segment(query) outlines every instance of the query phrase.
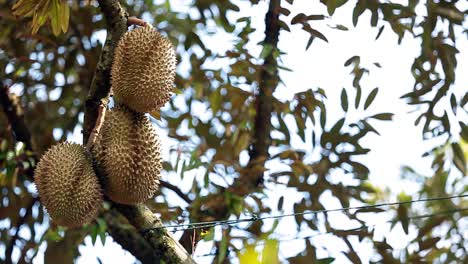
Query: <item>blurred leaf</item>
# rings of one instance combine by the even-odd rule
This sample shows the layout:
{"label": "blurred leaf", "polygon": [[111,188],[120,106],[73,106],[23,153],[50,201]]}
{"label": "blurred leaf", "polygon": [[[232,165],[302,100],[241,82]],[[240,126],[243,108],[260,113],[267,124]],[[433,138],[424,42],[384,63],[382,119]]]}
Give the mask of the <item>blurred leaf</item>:
{"label": "blurred leaf", "polygon": [[272,239],[268,239],[265,241],[265,245],[262,254],[262,264],[278,264],[279,262],[278,256],[279,244],[277,240]]}
{"label": "blurred leaf", "polygon": [[260,259],[259,253],[255,251],[255,249],[254,245],[248,245],[245,247],[245,251],[239,255],[239,260],[240,264],[261,264]]}
{"label": "blurred leaf", "polygon": [[360,102],[362,94],[362,90],[360,86],[359,85],[356,89],[355,105],[355,109],[358,109]]}
{"label": "blurred leaf", "polygon": [[453,153],[453,162],[454,164],[460,172],[464,175],[466,175],[466,159],[465,154],[464,154],[462,149],[459,144],[454,142],[451,145]]}
{"label": "blurred leaf", "polygon": [[440,241],[440,237],[433,237],[435,238],[431,238],[421,241],[419,241],[419,250],[422,251],[431,248],[436,248],[436,246],[435,246],[438,241]]}
{"label": "blurred leaf", "polygon": [[374,115],[369,117],[372,118],[380,120],[392,120],[392,118],[394,114],[392,113],[381,113],[379,114]]}
{"label": "blurred leaf", "polygon": [[371,105],[375,98],[378,92],[378,88],[374,88],[370,93],[365,102],[364,106],[364,110],[365,110]]}
{"label": "blurred leaf", "polygon": [[328,264],[333,263],[334,260],[335,262],[335,258],[329,257],[330,258],[316,259],[318,260],[314,263],[321,264]]}
{"label": "blurred leaf", "polygon": [[220,244],[218,258],[218,263],[223,263],[224,260],[226,256],[228,243],[228,240],[226,236],[223,236],[221,241]]}
{"label": "blurred leaf", "polygon": [[345,89],[343,87],[341,94],[341,104],[342,108],[346,113],[348,110],[348,97]]}
{"label": "blurred leaf", "polygon": [[408,234],[409,230],[409,225],[408,210],[407,206],[403,204],[400,204],[398,207],[397,211],[399,222],[400,220],[403,229],[406,234]]}
{"label": "blurred leaf", "polygon": [[385,27],[384,25],[383,25],[379,28],[378,33],[376,36],[375,40],[378,40],[380,37]]}
{"label": "blurred leaf", "polygon": [[344,64],[344,66],[348,66],[352,63],[355,62],[353,63],[359,64],[360,60],[360,57],[358,56],[353,56],[347,60]]}

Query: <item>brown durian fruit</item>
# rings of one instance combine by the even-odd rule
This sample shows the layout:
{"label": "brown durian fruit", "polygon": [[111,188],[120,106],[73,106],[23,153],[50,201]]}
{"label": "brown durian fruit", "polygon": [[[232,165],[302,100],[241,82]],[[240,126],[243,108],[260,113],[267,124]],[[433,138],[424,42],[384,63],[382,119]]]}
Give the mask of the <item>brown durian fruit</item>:
{"label": "brown durian fruit", "polygon": [[143,202],[154,196],[158,188],[162,164],[160,154],[161,144],[155,130],[148,117],[143,114],[131,110],[123,106],[117,106],[108,112],[92,153],[96,159],[99,170],[105,175],[105,179],[102,181],[105,194],[112,200],[118,203],[125,204],[134,204]]}
{"label": "brown durian fruit", "polygon": [[176,64],[176,58],[174,49],[170,41],[159,33],[154,28],[148,27],[141,27],[126,33],[121,39],[116,47],[114,59],[111,72],[111,81],[114,97],[117,102],[125,105],[137,112],[150,112],[159,110],[164,104],[168,102],[172,93],[174,83]]}
{"label": "brown durian fruit", "polygon": [[80,145],[66,142],[60,143],[50,148],[41,158],[35,170],[34,180],[38,191],[40,200],[48,212],[54,223],[68,227],[79,227],[90,222],[95,219],[101,206],[103,201],[101,188],[92,166],[92,159],[90,153]]}

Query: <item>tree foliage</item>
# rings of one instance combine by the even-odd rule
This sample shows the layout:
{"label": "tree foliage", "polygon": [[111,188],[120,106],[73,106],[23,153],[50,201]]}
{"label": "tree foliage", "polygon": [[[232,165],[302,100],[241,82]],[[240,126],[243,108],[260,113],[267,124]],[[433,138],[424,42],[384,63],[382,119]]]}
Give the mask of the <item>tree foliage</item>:
{"label": "tree foliage", "polygon": [[[390,197],[368,180],[369,168],[358,159],[372,150],[362,144],[371,133],[380,134],[376,128],[380,122],[392,122],[393,113],[375,113],[369,111],[379,94],[380,88],[368,87],[361,78],[369,72],[358,56],[343,58],[344,66],[351,70],[352,82],[342,89],[340,97],[342,116],[330,119],[331,102],[324,89],[317,86],[297,93],[289,100],[275,97],[274,92],[282,83],[281,72],[289,70],[281,59],[287,51],[279,48],[278,37],[283,31],[306,32],[311,36],[303,48],[312,50],[314,41],[330,41],[314,22],[322,20],[333,21],[335,12],[347,5],[354,5],[350,19],[353,25],[367,23],[376,28],[376,40],[384,30],[392,30],[400,43],[406,38],[416,38],[422,44],[411,68],[415,87],[401,97],[418,112],[414,129],[422,129],[421,136],[436,143],[423,156],[432,158],[431,175],[425,175],[408,165],[402,168],[402,176],[420,184],[420,189],[414,195],[398,194],[399,201],[430,197],[441,197],[466,193],[466,160],[468,129],[465,122],[468,95],[455,86],[459,38],[466,36],[466,13],[458,1],[409,0],[407,4],[379,0],[355,1],[320,0],[328,12],[319,14],[310,9],[296,14],[288,10],[299,0],[242,1],[220,0],[213,1],[195,0],[180,9],[178,1],[120,1],[129,15],[144,19],[168,37],[177,48],[180,63],[175,85],[175,97],[160,113],[152,113],[161,129],[166,131],[171,144],[164,165],[165,171],[161,191],[145,205],[158,214],[163,222],[168,224],[232,219],[286,212],[284,195],[274,204],[267,197],[277,190],[293,190],[303,197],[293,205],[293,213],[327,209],[324,197],[335,197],[344,208],[354,204],[373,205]],[[95,222],[78,230],[68,230],[52,225],[38,200],[31,178],[37,158],[55,142],[81,137],[86,99],[103,47],[96,36],[106,30],[105,16],[98,7],[103,1],[58,1],[0,0],[0,33],[1,103],[4,114],[0,114],[0,187],[1,191],[0,232],[0,248],[6,252],[0,255],[2,261],[32,262],[44,244],[46,263],[67,263],[78,256],[77,248],[88,235],[94,243],[99,238],[104,242],[108,233],[127,250],[148,242],[145,235],[140,236],[136,222],[112,211],[110,204]],[[357,249],[359,244],[372,248],[371,262],[380,263],[455,263],[468,255],[461,219],[467,216],[467,199],[446,200],[394,206],[385,211],[377,209],[342,212],[347,222],[360,228],[348,231],[331,223],[329,214],[294,217],[297,234],[326,232],[342,241],[348,248],[342,253],[353,263],[364,262]],[[180,242],[190,254],[199,240],[212,241],[213,263],[229,263],[234,257],[244,263],[275,263],[282,241],[276,235],[279,223],[260,220],[250,224],[190,230],[183,233]],[[367,225],[362,215],[385,215],[392,222],[392,230],[402,228],[406,234],[415,232],[404,250],[395,251],[385,238],[377,238],[374,227]],[[314,240],[306,238],[304,253],[283,260],[293,263],[331,263],[335,257]],[[259,45],[262,51],[256,53],[250,48],[253,34],[261,34],[252,25],[252,17],[243,17],[244,6],[266,13],[264,39]],[[222,52],[213,51],[211,44],[218,34],[228,34],[233,44]],[[191,185],[182,191],[171,179],[175,178]],[[130,230],[132,235],[122,241],[121,230]],[[343,25],[334,25],[334,29],[340,31],[352,30]],[[371,13],[371,21],[362,21],[362,14]],[[349,112],[358,113],[359,119],[349,119]],[[300,138],[302,146],[292,144],[293,138]],[[178,196],[185,202],[173,202],[174,195]],[[341,174],[353,180],[341,181]]]}

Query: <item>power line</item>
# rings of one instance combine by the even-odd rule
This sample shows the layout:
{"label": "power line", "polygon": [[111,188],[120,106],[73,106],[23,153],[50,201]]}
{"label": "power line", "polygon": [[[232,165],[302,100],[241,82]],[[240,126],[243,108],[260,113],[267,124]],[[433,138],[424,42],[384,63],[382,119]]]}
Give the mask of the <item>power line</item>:
{"label": "power line", "polygon": [[[334,230],[323,232],[319,232],[312,235],[292,237],[290,238],[271,238],[276,240],[279,242],[289,242],[297,240],[302,240],[309,239],[325,235],[341,232],[349,232],[372,228],[377,226],[383,224],[393,223],[394,220],[390,220],[384,222],[367,225],[363,225],[359,227],[347,229],[338,230]],[[440,211],[436,213],[419,215],[404,218],[402,219],[409,220],[427,218],[437,216],[450,214],[458,212],[468,211],[468,207],[464,208],[454,209],[452,210]],[[196,257],[203,257],[214,256],[218,253],[209,253],[207,254],[199,255]],[[255,244],[257,246],[265,245],[265,241],[261,241]],[[234,248],[233,251],[241,251],[238,249]]]}
{"label": "power line", "polygon": [[165,225],[158,227],[151,228],[143,230],[142,232],[145,233],[152,230],[156,230],[164,228],[175,228],[171,230],[172,232],[179,231],[191,230],[196,229],[202,229],[209,228],[221,225],[232,225],[241,223],[246,222],[253,222],[261,220],[272,219],[276,219],[295,216],[316,214],[325,213],[345,211],[352,210],[357,210],[375,208],[387,206],[410,204],[415,203],[422,202],[426,202],[448,200],[458,198],[468,197],[468,193],[463,195],[458,195],[443,197],[438,197],[421,199],[408,201],[398,202],[390,202],[371,205],[360,206],[331,209],[326,210],[308,211],[296,213],[278,215],[259,217],[255,215],[249,218],[238,219],[234,220],[228,220],[208,221],[192,223],[171,225]]}

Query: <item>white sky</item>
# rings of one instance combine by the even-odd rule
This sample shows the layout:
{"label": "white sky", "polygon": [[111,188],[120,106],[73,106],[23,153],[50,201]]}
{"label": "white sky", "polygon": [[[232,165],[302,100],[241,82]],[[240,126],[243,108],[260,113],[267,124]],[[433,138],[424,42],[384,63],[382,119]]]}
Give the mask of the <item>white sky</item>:
{"label": "white sky", "polygon": [[[379,39],[374,41],[378,28],[369,27],[370,14],[366,12],[360,18],[357,28],[352,27],[351,16],[355,1],[350,1],[345,7],[337,9],[333,19],[311,24],[328,38],[329,43],[316,39],[309,49],[305,51],[308,35],[298,25],[290,26],[292,33],[281,31],[279,48],[287,54],[282,57],[283,65],[290,68],[292,72],[281,71],[281,77],[286,85],[278,88],[275,94],[278,98],[290,99],[293,93],[319,87],[324,88],[329,99],[328,108],[328,124],[332,124],[343,115],[339,101],[341,88],[351,88],[350,67],[343,67],[345,60],[355,55],[361,56],[361,64],[370,69],[370,76],[366,74],[361,83],[363,90],[363,99],[374,87],[379,87],[379,94],[366,116],[381,112],[395,112],[394,120],[390,122],[373,122],[374,127],[380,132],[382,136],[367,135],[363,144],[372,151],[359,160],[370,168],[370,182],[383,188],[391,190],[393,197],[401,191],[412,193],[418,190],[417,183],[400,179],[400,166],[410,165],[419,171],[430,174],[430,160],[421,158],[422,153],[430,149],[434,142],[422,142],[421,127],[414,128],[415,114],[407,114],[412,108],[398,97],[412,90],[414,80],[409,71],[414,58],[419,54],[419,41],[406,37],[401,45],[397,45],[397,38],[388,25]],[[136,260],[108,237],[104,247],[99,240],[94,247],[88,237],[85,241],[87,246],[80,247],[81,256],[76,263],[83,264],[97,263],[97,256],[104,263],[132,263]],[[260,54],[261,48],[255,44],[264,39],[264,15],[267,9],[267,1],[251,8],[244,0],[241,5],[242,16],[252,16],[252,26],[258,30],[251,37],[251,49],[254,54]],[[457,81],[455,87],[462,95],[466,90],[468,75],[460,73],[468,73],[468,41],[462,36],[457,44],[461,52],[458,56]],[[292,7],[282,1],[293,13],[287,18],[281,17],[288,22],[296,14],[302,12],[308,14],[327,14],[325,6],[316,1],[296,0]],[[337,259],[336,263],[350,263],[339,251],[347,248],[340,241],[329,236],[316,237]],[[270,202],[273,206],[282,194],[286,196],[285,203],[286,213],[292,212],[292,204],[302,198],[293,190],[285,190],[283,186],[269,193]],[[299,240],[281,244],[280,251],[282,257],[289,257],[301,252],[304,248],[304,241]],[[229,35],[219,32],[207,46],[220,52],[230,47]],[[386,235],[389,242],[397,249],[406,247],[405,238],[414,236],[414,229],[409,236],[397,231]],[[277,237],[295,235],[295,225],[292,218],[284,218],[278,229],[281,233]],[[201,242],[194,256],[199,256],[210,252],[211,244]],[[180,10],[187,10],[189,2],[184,0],[172,0],[173,6]],[[359,252],[364,258],[369,257],[372,252],[365,246],[358,246]],[[351,30],[345,31],[330,29],[327,25],[342,24]],[[353,226],[340,226],[342,218],[338,213],[331,223],[347,229]],[[337,208],[342,207],[334,199],[327,199],[328,208]],[[382,234],[389,233],[388,225],[382,224],[376,227]],[[350,111],[348,114],[351,119],[363,117],[363,113]],[[370,224],[385,222],[386,218],[375,218],[370,218]],[[195,257],[199,263],[209,263],[211,258]],[[299,138],[293,138],[293,146],[298,147],[303,145]],[[178,178],[166,179],[177,185],[182,184]],[[42,263],[42,257],[40,253],[33,263]],[[70,139],[76,142],[81,135],[77,133]],[[380,69],[372,65],[375,61],[383,65]],[[319,257],[327,257],[324,251],[319,251]],[[348,95],[353,99],[352,89],[348,89]],[[99,38],[103,40],[105,35],[101,34]],[[305,135],[311,133],[309,127]],[[425,12],[424,8],[417,11]]]}

